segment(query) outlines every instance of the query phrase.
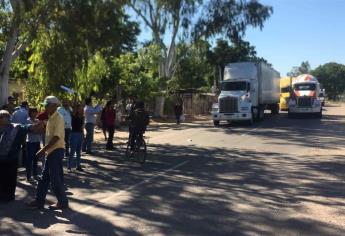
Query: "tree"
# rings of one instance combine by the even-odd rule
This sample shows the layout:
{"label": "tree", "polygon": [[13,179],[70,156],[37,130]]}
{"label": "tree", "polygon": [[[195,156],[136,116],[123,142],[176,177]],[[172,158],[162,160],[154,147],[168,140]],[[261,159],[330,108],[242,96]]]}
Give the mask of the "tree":
{"label": "tree", "polygon": [[227,1],[217,0],[211,0],[204,4],[202,13],[195,26],[193,36],[197,39],[201,37],[208,38],[218,35],[224,36],[228,39],[236,41],[242,38],[244,35],[248,26],[263,28],[265,21],[270,17],[273,12],[273,8],[262,4],[256,0],[231,0]]}
{"label": "tree", "polygon": [[[136,43],[136,36],[139,32],[137,23],[130,21],[128,16],[124,12],[123,5],[116,1],[100,1],[96,0],[86,1],[59,1],[55,8],[58,13],[52,16],[52,22],[55,22],[48,28],[40,28],[38,32],[38,36],[33,42],[31,46],[31,55],[29,59],[30,64],[29,71],[29,84],[27,87],[27,93],[34,96],[32,100],[36,101],[49,93],[60,94],[64,91],[59,87],[62,85],[68,86],[78,92],[83,97],[88,96],[94,92],[102,91],[102,84],[106,84],[106,80],[115,81],[110,78],[109,66],[112,62],[111,58],[125,52],[133,50]],[[40,85],[41,92],[30,89],[30,85]],[[115,91],[116,84],[112,85]]]}
{"label": "tree", "polygon": [[158,88],[159,82],[157,66],[153,67],[158,62],[159,54],[159,50],[153,45],[151,46],[140,49],[137,53],[129,52],[121,55],[117,58],[114,59],[113,69],[117,72],[119,79],[119,84],[123,90],[125,96],[137,95],[139,99],[144,101],[148,101],[153,98],[154,94],[160,90]]}
{"label": "tree", "polygon": [[213,67],[208,60],[208,56],[210,52],[210,44],[206,41],[199,40],[199,41],[190,45],[181,42],[177,46],[177,54],[179,61],[176,72],[174,76],[168,83],[168,89],[171,90],[186,89],[193,88],[191,89],[210,88],[214,78]]}
{"label": "tree", "polygon": [[321,65],[311,72],[311,74],[315,76],[323,86],[326,90],[327,93],[330,98],[334,100],[336,99],[338,95],[343,94],[345,90],[345,65],[340,64],[332,62],[331,63],[327,63],[323,65]]}
{"label": "tree", "polygon": [[[160,46],[162,51],[162,56],[159,65],[159,73],[161,78],[171,78],[176,70],[176,39],[182,26],[185,30],[191,22],[191,18],[196,12],[197,7],[203,1],[199,0],[178,0],[174,1],[168,0],[130,0],[129,5],[151,31],[154,43]],[[166,45],[163,39],[169,27],[171,27],[171,34],[169,46]]]}
{"label": "tree", "polygon": [[[185,39],[192,35],[187,34],[192,31],[196,42],[200,38],[207,39],[212,36],[219,35],[224,35],[228,38],[233,38],[238,39],[243,36],[247,26],[259,27],[262,28],[264,21],[268,19],[272,12],[272,8],[263,5],[256,1],[248,1],[244,0],[238,1],[225,1],[213,0],[209,1],[197,0],[178,0],[174,1],[168,0],[131,0],[129,6],[133,9],[146,25],[152,31],[154,42],[161,46],[163,53],[159,67],[160,69],[160,76],[169,79],[173,76],[178,64],[179,60],[176,56],[176,39],[180,32]],[[169,26],[171,27],[171,34],[169,47],[165,45],[163,38],[166,34]],[[202,8],[201,12],[196,10],[200,5]],[[198,22],[195,26],[191,22]],[[180,28],[185,29],[181,32],[179,30]]]}
{"label": "tree", "polygon": [[0,35],[2,47],[1,53],[0,76],[0,106],[7,102],[8,90],[8,84],[11,66],[16,59],[26,48],[31,42],[35,35],[38,25],[47,24],[50,18],[46,16],[51,14],[52,6],[54,2],[49,0],[44,1],[26,0],[27,1],[19,0],[4,0],[0,2],[1,28]]}
{"label": "tree", "polygon": [[308,61],[303,61],[300,66],[296,66],[292,68],[290,72],[287,73],[287,76],[294,77],[296,77],[303,74],[309,74],[311,70],[311,69],[310,65]]}

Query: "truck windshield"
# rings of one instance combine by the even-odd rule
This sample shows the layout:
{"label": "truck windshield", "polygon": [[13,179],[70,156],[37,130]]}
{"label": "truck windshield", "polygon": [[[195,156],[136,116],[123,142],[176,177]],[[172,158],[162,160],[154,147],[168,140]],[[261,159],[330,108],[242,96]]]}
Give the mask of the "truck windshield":
{"label": "truck windshield", "polygon": [[248,91],[250,88],[250,84],[247,82],[223,82],[221,85],[221,90],[224,91]]}
{"label": "truck windshield", "polygon": [[294,85],[294,89],[297,91],[315,90],[316,89],[316,85],[315,84],[307,83],[305,84],[296,84]]}

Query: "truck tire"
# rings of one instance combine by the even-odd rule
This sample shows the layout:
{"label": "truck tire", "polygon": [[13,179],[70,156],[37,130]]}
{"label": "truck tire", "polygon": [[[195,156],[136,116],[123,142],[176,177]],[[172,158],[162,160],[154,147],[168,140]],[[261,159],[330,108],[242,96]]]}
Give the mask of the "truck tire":
{"label": "truck tire", "polygon": [[246,123],[248,126],[252,126],[254,123],[253,116],[250,120],[246,121]]}
{"label": "truck tire", "polygon": [[213,119],[213,123],[215,127],[218,127],[220,125],[220,121],[214,120]]}
{"label": "truck tire", "polygon": [[322,107],[319,113],[317,113],[317,118],[321,119],[323,115],[322,112]]}
{"label": "truck tire", "polygon": [[272,115],[276,115],[279,114],[279,104],[276,104],[272,106],[271,111]]}
{"label": "truck tire", "polygon": [[253,121],[259,121],[259,108],[257,107],[253,107],[252,110],[252,117]]}
{"label": "truck tire", "polygon": [[259,121],[262,121],[264,118],[264,111],[265,111],[264,107],[260,106],[258,109],[258,114],[259,118],[258,116]]}

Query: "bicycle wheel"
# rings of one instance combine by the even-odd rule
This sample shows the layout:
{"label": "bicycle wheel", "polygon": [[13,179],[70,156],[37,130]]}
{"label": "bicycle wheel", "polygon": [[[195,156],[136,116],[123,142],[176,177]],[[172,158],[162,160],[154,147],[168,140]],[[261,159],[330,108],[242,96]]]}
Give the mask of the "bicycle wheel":
{"label": "bicycle wheel", "polygon": [[143,164],[145,163],[147,156],[147,148],[146,143],[144,139],[139,139],[136,144],[137,144],[135,148],[135,159],[138,163]]}
{"label": "bicycle wheel", "polygon": [[131,154],[131,150],[130,143],[128,142],[125,153],[125,158],[128,159],[130,158]]}

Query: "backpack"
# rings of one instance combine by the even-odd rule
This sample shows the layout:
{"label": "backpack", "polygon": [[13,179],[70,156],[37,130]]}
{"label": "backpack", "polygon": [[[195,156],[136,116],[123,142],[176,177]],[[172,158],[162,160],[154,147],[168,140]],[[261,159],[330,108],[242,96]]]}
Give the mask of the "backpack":
{"label": "backpack", "polygon": [[149,123],[149,116],[148,114],[145,110],[141,110],[139,109],[134,111],[133,123],[135,127],[138,131],[146,131],[146,129]]}

